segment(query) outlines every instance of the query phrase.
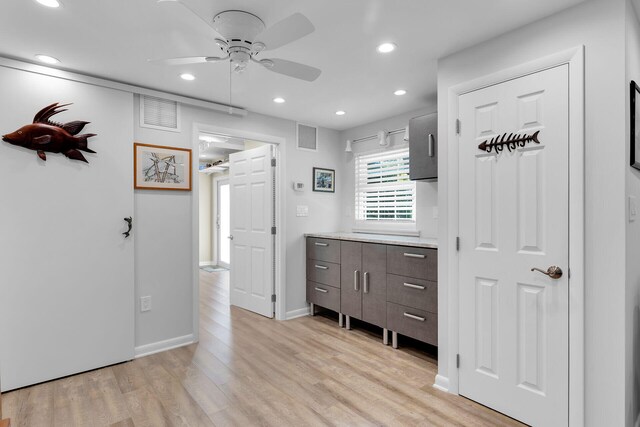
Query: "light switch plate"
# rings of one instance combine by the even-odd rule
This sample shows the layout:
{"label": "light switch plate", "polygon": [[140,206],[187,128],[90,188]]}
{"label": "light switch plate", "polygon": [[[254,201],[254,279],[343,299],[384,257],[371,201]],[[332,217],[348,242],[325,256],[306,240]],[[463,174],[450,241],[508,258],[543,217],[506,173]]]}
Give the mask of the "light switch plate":
{"label": "light switch plate", "polygon": [[151,296],[144,296],[140,298],[140,311],[142,312],[146,312],[151,310]]}
{"label": "light switch plate", "polygon": [[633,222],[636,220],[638,208],[637,207],[637,201],[635,196],[629,196],[629,207],[628,205],[629,213],[629,222]]}
{"label": "light switch plate", "polygon": [[309,207],[306,205],[297,205],[296,210],[296,216],[299,217],[308,217],[309,215]]}

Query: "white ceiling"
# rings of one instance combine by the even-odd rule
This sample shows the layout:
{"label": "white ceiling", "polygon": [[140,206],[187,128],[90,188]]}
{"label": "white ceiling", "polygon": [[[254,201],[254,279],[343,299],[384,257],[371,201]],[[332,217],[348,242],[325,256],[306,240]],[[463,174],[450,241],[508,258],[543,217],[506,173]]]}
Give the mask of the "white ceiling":
{"label": "white ceiling", "polygon": [[[259,16],[268,26],[296,12],[302,12],[317,28],[313,34],[262,56],[286,59],[321,68],[324,73],[313,83],[300,81],[270,72],[253,63],[242,75],[234,74],[232,79],[231,104],[253,111],[341,130],[379,119],[422,108],[436,96],[436,59],[554,13],[583,0],[200,0],[213,14],[229,9],[244,10]],[[2,0],[0,7],[0,54],[32,62],[38,53],[54,56],[62,61],[59,67],[110,79],[216,102],[229,103],[229,63],[216,63],[174,67],[147,63],[147,59],[186,56],[217,55],[218,51],[208,26],[177,4],[157,4],[155,0],[61,0],[63,7],[56,9],[45,8],[32,0]],[[394,53],[383,55],[376,52],[376,46],[383,41],[392,41],[399,46]],[[183,81],[177,76],[185,71],[197,76],[194,82]],[[407,95],[399,97],[392,95],[397,88],[407,89]],[[277,96],[285,97],[286,104],[273,104],[272,99]],[[340,117],[335,115],[335,110],[345,110],[347,114]]]}

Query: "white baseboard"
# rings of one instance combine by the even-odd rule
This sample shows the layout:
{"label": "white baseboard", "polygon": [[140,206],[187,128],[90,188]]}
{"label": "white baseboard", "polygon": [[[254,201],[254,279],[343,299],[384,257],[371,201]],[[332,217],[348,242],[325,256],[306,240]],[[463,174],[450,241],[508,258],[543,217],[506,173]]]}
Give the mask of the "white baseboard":
{"label": "white baseboard", "polygon": [[199,262],[199,264],[200,267],[207,266],[212,266],[216,264],[212,261],[203,261]]}
{"label": "white baseboard", "polygon": [[440,375],[436,375],[435,382],[433,386],[433,387],[437,389],[445,392],[449,392],[449,379],[446,377]]}
{"label": "white baseboard", "polygon": [[304,307],[306,308],[303,308],[286,312],[286,315],[285,319],[288,320],[294,319],[300,317],[306,316],[310,314],[310,310],[309,307]]}
{"label": "white baseboard", "polygon": [[180,347],[188,345],[196,342],[194,334],[187,335],[166,340],[144,345],[135,347],[135,358],[138,358],[169,350]]}

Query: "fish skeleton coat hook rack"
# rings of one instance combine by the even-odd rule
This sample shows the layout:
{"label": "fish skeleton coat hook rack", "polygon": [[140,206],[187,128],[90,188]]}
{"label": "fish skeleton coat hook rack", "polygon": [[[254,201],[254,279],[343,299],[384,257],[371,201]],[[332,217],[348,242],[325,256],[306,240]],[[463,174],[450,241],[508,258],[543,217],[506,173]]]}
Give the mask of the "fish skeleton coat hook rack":
{"label": "fish skeleton coat hook rack", "polygon": [[478,145],[478,148],[490,154],[492,150],[499,154],[504,148],[505,145],[510,152],[518,147],[524,147],[528,143],[535,142],[533,143],[540,144],[538,137],[540,131],[536,131],[533,135],[525,135],[511,133],[510,135],[506,133],[501,136],[495,137],[493,139],[485,141]]}

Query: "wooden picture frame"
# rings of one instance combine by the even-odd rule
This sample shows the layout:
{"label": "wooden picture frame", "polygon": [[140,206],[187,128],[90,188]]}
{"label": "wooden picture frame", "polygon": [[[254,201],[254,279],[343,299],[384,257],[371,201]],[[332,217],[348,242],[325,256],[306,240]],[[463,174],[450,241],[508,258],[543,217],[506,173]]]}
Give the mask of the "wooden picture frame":
{"label": "wooden picture frame", "polygon": [[192,191],[192,150],[183,148],[154,145],[134,142],[134,189],[182,191]]}
{"label": "wooden picture frame", "polygon": [[331,169],[313,167],[313,172],[312,180],[313,186],[313,191],[318,192],[335,193],[335,170]]}
{"label": "wooden picture frame", "polygon": [[640,87],[635,81],[631,81],[630,84],[630,159],[630,166],[640,170],[640,103],[638,97],[640,93]]}

